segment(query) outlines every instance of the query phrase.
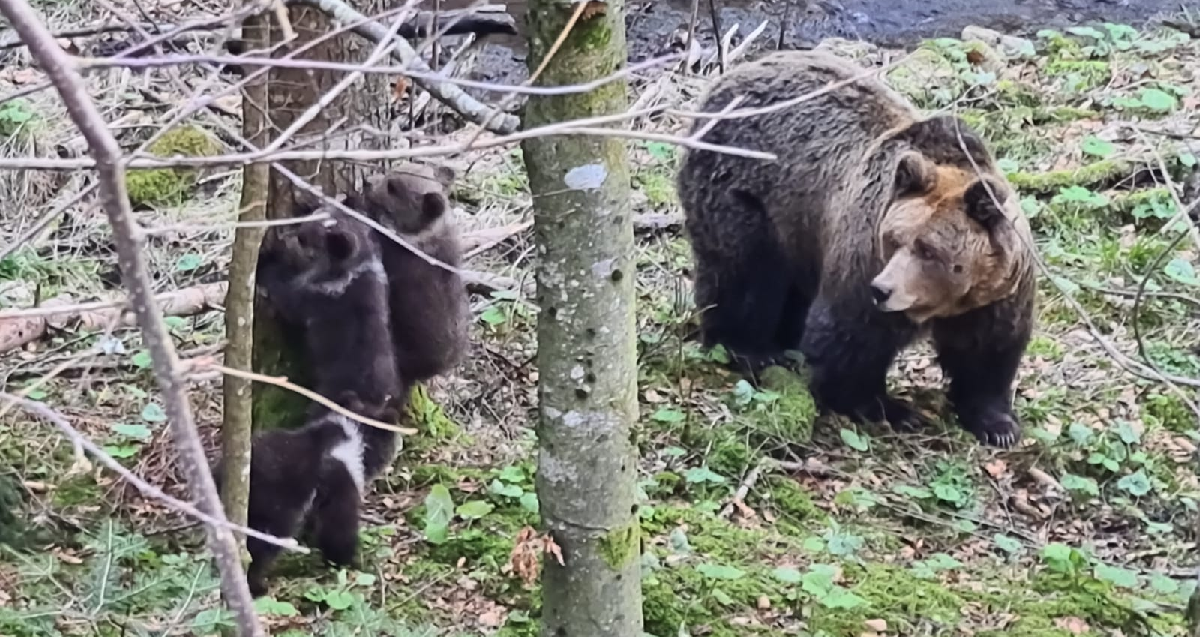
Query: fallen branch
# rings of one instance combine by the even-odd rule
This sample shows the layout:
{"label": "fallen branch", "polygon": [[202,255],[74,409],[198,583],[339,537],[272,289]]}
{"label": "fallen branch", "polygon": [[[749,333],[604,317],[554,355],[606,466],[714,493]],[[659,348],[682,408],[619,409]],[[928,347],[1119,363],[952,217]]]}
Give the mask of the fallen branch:
{"label": "fallen branch", "polygon": [[[51,328],[62,329],[72,323],[85,330],[100,330],[115,326],[127,326],[135,323],[135,316],[128,306],[128,299],[124,298],[73,305],[67,298],[50,299],[40,307],[25,309],[0,311],[0,353],[11,351],[43,337]],[[155,297],[165,316],[192,316],[222,305],[228,286],[224,281],[160,294]]]}
{"label": "fallen branch", "polygon": [[[466,93],[457,85],[448,82],[412,77],[417,84],[469,121],[496,133],[507,134],[517,131],[520,127],[520,120],[517,116],[499,111],[493,107],[480,102]],[[387,36],[388,28],[377,22],[368,20],[363,15],[340,0],[297,0],[297,3],[315,7],[343,24],[357,24],[351,31],[377,44]],[[420,73],[433,73],[430,68],[413,48],[404,39],[396,39],[390,54],[408,68]]]}
{"label": "fallen branch", "polygon": [[[75,304],[64,298],[50,300],[38,307],[0,311],[0,354],[8,352],[44,337],[50,329],[64,329],[70,325],[87,330],[99,330],[135,324],[135,313],[130,310],[127,298]],[[165,316],[192,316],[222,307],[228,283],[223,281],[161,294],[155,297]],[[467,288],[472,292],[485,295],[499,290],[512,290],[518,287],[518,282],[512,278],[483,272],[465,271],[463,278]]]}
{"label": "fallen branch", "polygon": [[[475,34],[481,36],[496,34],[517,35],[515,20],[504,5],[483,5],[477,9],[447,10],[438,14],[438,25],[445,24],[444,35],[456,35]],[[175,43],[179,35],[190,32],[210,32],[222,30],[227,27],[229,20],[228,16],[201,18],[179,24],[150,24],[104,23],[59,30],[52,33],[56,39],[71,39],[116,33],[147,32],[155,35],[171,32],[176,35],[163,43]],[[407,39],[428,37],[436,13],[431,11],[421,11],[406,20],[399,30],[399,35]],[[16,33],[6,32],[0,39],[0,51],[25,46]],[[244,52],[244,41],[232,39],[226,43],[226,50],[235,55]]]}

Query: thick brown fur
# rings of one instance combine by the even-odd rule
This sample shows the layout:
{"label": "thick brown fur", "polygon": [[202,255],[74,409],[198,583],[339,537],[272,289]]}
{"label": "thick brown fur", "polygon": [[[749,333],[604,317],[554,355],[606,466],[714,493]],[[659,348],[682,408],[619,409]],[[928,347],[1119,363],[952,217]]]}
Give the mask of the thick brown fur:
{"label": "thick brown fur", "polygon": [[[395,421],[398,405],[406,404],[411,385],[398,374],[392,341],[387,279],[373,229],[330,206],[299,207],[296,217],[317,211],[330,215],[330,220],[275,227],[259,258],[258,284],[279,317],[300,331],[314,391],[359,414],[386,422]],[[365,489],[391,462],[398,446],[394,432],[351,422],[316,404],[308,415],[311,422],[334,418],[346,425],[344,438],[314,461],[311,455],[295,455],[288,470],[302,471],[316,482],[306,523],[324,557],[341,566],[353,563],[357,552],[360,500]],[[251,465],[259,465],[258,454],[265,455],[265,468],[280,464],[271,458],[291,456],[290,446],[273,438],[255,445]],[[296,526],[294,510],[275,510],[268,503],[256,522],[271,527]],[[252,485],[251,501],[260,497]]]}
{"label": "thick brown fur", "polygon": [[[272,430],[256,435],[252,443],[247,523],[250,528],[279,537],[289,538],[295,536],[314,505],[319,484],[333,477],[339,481],[348,477],[346,468],[330,458],[330,451],[349,440],[355,433],[341,417],[319,417],[299,428]],[[282,548],[249,536],[246,541],[251,560],[247,573],[251,593],[257,597],[267,593],[266,576]],[[217,462],[213,470],[218,489],[222,491],[224,459]],[[335,464],[326,469],[327,476],[322,476],[314,469],[331,462]]]}
{"label": "thick brown fur", "polygon": [[[887,394],[885,373],[898,352],[926,330],[931,333],[960,424],[986,443],[1009,446],[1019,438],[1020,429],[1012,408],[1012,386],[1033,326],[1035,287],[1029,228],[1013,193],[981,138],[959,119],[945,115],[924,119],[904,99],[874,78],[862,78],[767,113],[719,121],[703,138],[706,142],[770,152],[778,156],[774,163],[696,149],[685,154],[677,181],[695,261],[695,292],[704,343],[724,345],[743,369],[751,373],[798,347],[812,370],[812,392],[825,409],[906,428],[921,421],[912,408]],[[773,105],[864,74],[866,70],[823,52],[778,52],[736,67],[716,81],[702,100],[702,111],[719,112],[737,96],[746,96],[735,110]],[[695,129],[710,121],[697,119]]]}
{"label": "thick brown fur", "polygon": [[[380,233],[375,233],[388,277],[393,339],[399,373],[407,382],[420,382],[449,371],[461,361],[467,349],[468,306],[464,283],[458,274],[428,262],[408,249]],[[406,163],[370,180],[362,193],[351,196],[348,204],[394,232],[411,245],[425,254],[454,268],[461,264],[460,240],[449,213],[449,204],[445,191],[455,177],[453,170]]]}

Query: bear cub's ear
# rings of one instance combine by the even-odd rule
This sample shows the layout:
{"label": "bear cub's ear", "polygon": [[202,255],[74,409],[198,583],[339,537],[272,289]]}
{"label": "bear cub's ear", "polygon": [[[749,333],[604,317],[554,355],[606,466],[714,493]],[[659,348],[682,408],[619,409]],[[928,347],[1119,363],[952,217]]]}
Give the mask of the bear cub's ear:
{"label": "bear cub's ear", "polygon": [[445,214],[448,208],[447,200],[441,193],[431,192],[423,195],[421,199],[421,216],[426,224],[432,223]]}
{"label": "bear cub's ear", "polygon": [[[357,238],[344,228],[331,228],[325,237],[326,251],[331,261],[335,263],[342,263],[350,259],[358,248]],[[356,223],[356,221],[344,220],[340,223]]]}
{"label": "bear cub's ear", "polygon": [[896,197],[915,196],[925,193],[932,189],[936,178],[933,167],[927,159],[917,152],[909,151],[901,155],[896,168],[894,190]]}
{"label": "bear cub's ear", "polygon": [[999,182],[989,177],[984,177],[977,180],[964,191],[963,200],[966,214],[990,232],[995,230],[1007,219],[1003,207],[1006,201],[1008,193]]}

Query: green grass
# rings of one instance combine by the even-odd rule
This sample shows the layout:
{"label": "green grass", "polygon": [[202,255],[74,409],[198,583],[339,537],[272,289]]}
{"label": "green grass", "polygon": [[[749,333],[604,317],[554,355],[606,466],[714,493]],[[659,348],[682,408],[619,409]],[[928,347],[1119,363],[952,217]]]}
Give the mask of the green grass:
{"label": "green grass", "polygon": [[[723,352],[703,350],[684,338],[696,319],[682,271],[691,265],[687,243],[677,231],[643,235],[638,246],[640,457],[638,505],[647,632],[657,637],[684,635],[857,636],[884,625],[888,635],[974,634],[978,636],[1183,635],[1183,608],[1195,578],[1179,576],[1179,566],[1192,564],[1200,485],[1194,469],[1200,437],[1195,415],[1177,391],[1127,372],[1095,342],[1098,334],[1123,354],[1179,376],[1200,377],[1200,286],[1195,246],[1167,224],[1177,210],[1164,174],[1150,174],[1162,159],[1177,182],[1197,163],[1177,140],[1131,131],[1130,123],[1200,127],[1195,107],[1187,108],[1200,46],[1175,34],[1104,27],[1094,32],[1045,32],[1035,40],[1039,58],[1013,61],[997,78],[982,77],[963,45],[946,39],[925,46],[922,62],[949,79],[935,89],[909,86],[927,107],[954,107],[990,140],[1021,197],[1051,276],[1039,279],[1038,325],[1022,370],[1015,403],[1027,435],[1020,446],[1004,451],[982,448],[956,425],[944,399],[932,351],[922,345],[900,358],[891,384],[935,417],[932,429],[912,435],[817,415],[801,376],[776,368],[758,390],[723,368]],[[536,317],[510,295],[493,295],[473,326],[478,356],[429,403],[421,436],[408,441],[395,471],[369,497],[361,569],[332,570],[313,555],[285,555],[260,610],[276,635],[536,635],[540,595],[509,562],[515,548],[521,530],[539,525],[533,438],[537,387],[532,361]],[[0,634],[16,637],[156,635],[170,622],[205,636],[225,622],[198,529],[97,471],[71,472],[71,448],[48,428],[10,411],[0,421],[0,539],[19,538],[0,549]],[[137,473],[177,494],[186,493],[139,338],[125,329],[108,338],[68,328],[26,350],[4,355],[6,392],[24,388],[69,356],[90,356],[106,365],[93,372],[70,366],[34,391]],[[45,247],[17,252],[0,264],[0,305],[25,306],[63,291],[96,293],[111,258],[104,252],[68,258]],[[518,153],[499,149],[455,191],[460,200],[484,210],[524,198],[527,188]],[[648,212],[678,213],[672,177],[679,151],[668,145],[630,143],[635,185]],[[218,315],[172,321],[172,336],[181,350],[217,343],[224,327]],[[191,388],[202,431],[211,447],[219,414],[219,384],[200,381]],[[157,280],[184,284],[202,276],[165,243],[154,245]],[[1123,70],[1153,67],[1153,82],[1143,82]],[[508,267],[526,275],[529,262],[514,257]]]}

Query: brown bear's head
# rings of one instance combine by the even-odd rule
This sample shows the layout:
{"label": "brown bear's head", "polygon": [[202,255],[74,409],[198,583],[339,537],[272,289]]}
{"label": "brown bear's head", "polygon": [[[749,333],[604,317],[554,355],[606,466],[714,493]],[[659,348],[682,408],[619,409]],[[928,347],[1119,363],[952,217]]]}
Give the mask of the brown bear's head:
{"label": "brown bear's head", "polygon": [[382,175],[369,179],[364,197],[369,212],[401,234],[415,236],[429,230],[434,229],[450,206],[445,191],[457,176],[452,169],[442,166],[435,168],[413,163],[406,163]]}
{"label": "brown bear's head", "polygon": [[896,170],[892,203],[879,222],[877,229],[878,250],[885,266],[871,283],[871,292],[878,307],[887,312],[904,312],[915,322],[957,315],[1011,295],[1019,282],[1019,270],[1025,250],[1020,224],[1026,223],[1009,185],[1002,179],[964,167],[934,163],[920,152],[908,151],[900,155]]}

